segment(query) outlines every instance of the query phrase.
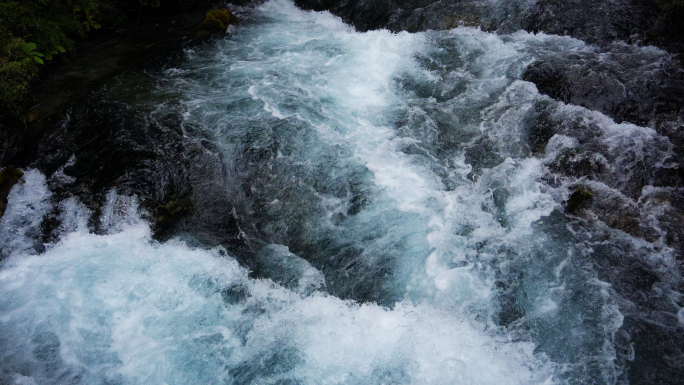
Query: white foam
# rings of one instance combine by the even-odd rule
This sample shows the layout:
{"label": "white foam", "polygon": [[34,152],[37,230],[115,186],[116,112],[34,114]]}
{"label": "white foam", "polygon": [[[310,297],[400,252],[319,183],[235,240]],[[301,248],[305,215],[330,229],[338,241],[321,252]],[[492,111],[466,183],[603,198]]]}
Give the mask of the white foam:
{"label": "white foam", "polygon": [[[570,244],[546,238],[539,224],[568,197],[543,182],[546,162],[564,150],[581,145],[578,139],[558,134],[549,141],[545,162],[530,156],[524,127],[529,111],[541,101],[552,103],[530,83],[517,80],[538,49],[591,52],[595,49],[571,38],[519,32],[505,37],[471,28],[415,34],[378,31],[359,33],[329,13],[301,12],[288,0],[265,2],[252,16],[259,22],[245,23],[213,47],[187,51],[188,67],[166,72],[186,95],[183,123],[200,125],[226,161],[226,171],[234,173],[247,150],[278,148],[271,159],[257,159],[267,183],[248,187],[277,213],[288,205],[315,209],[301,222],[304,241],[327,242],[358,252],[359,271],[385,268],[383,261],[391,259],[379,290],[395,291],[407,298],[389,309],[372,304],[359,305],[317,291],[325,289],[324,258],[309,263],[280,242],[291,234],[273,234],[256,258],[265,280],[252,280],[223,249],[197,250],[177,241],[160,244],[151,240],[148,227],[136,216],[137,200],[110,191],[99,222],[106,235],[92,235],[87,228],[88,209],[73,199],[62,202],[63,233],[70,234],[41,256],[29,256],[29,246],[8,246],[12,256],[0,272],[0,285],[3,327],[21,338],[0,341],[13,349],[6,354],[9,371],[25,365],[43,368],[32,355],[33,337],[53,333],[60,340],[58,366],[67,372],[123,383],[275,383],[280,380],[311,384],[364,383],[553,383],[553,368],[530,342],[510,342],[493,320],[500,307],[495,279],[527,263],[518,305],[524,307],[515,338],[546,338],[544,348],[560,357],[591,353],[565,365],[600,365],[608,382],[615,376],[613,338],[622,321],[611,288],[596,280],[588,283],[600,310],[601,324],[588,331],[556,329],[565,313],[577,310],[568,298],[577,274]],[[606,159],[620,176],[655,153],[668,155],[669,144],[650,129],[615,123],[598,113],[558,104],[558,113],[596,123],[607,145]],[[38,203],[36,210],[23,208],[7,218],[27,218],[19,240],[32,238],[50,195],[38,174],[30,174],[39,195],[27,190],[10,197]],[[485,167],[466,163],[466,153],[472,137],[486,138],[496,151],[496,164]],[[434,59],[441,54],[440,38],[459,48],[453,71],[427,70],[416,57]],[[324,183],[352,177],[362,188],[345,196],[318,191],[314,178]],[[444,160],[430,141],[454,133],[463,134],[463,143]],[[407,79],[438,90],[424,98],[400,86]],[[566,355],[566,346],[549,346],[575,332],[579,348]],[[354,197],[368,200],[352,215],[349,203]],[[414,126],[396,127],[402,113],[409,115]],[[465,89],[443,102],[449,87]],[[49,370],[36,369],[34,378],[50,378]],[[454,119],[446,130],[438,120],[441,115]],[[405,135],[410,129],[423,130],[424,137]],[[292,189],[282,195],[258,189]],[[503,192],[503,201],[495,202],[494,191]],[[525,330],[528,321],[543,332]],[[280,179],[283,169],[298,174]],[[273,220],[288,225],[288,217]],[[13,373],[22,382],[26,373]],[[660,166],[670,167],[666,156]]]}
{"label": "white foam", "polygon": [[[59,341],[59,355],[63,372],[80,373],[87,384],[106,380],[124,383],[174,383],[227,381],[240,382],[248,378],[258,382],[293,378],[308,384],[326,384],[399,382],[448,384],[456,382],[479,384],[521,384],[544,383],[550,376],[549,366],[534,356],[532,344],[508,342],[459,317],[426,305],[399,304],[392,310],[373,305],[358,305],[321,294],[304,297],[267,281],[247,279],[247,273],[232,258],[219,255],[221,251],[192,249],[177,241],[160,244],[151,240],[148,226],[126,225],[121,233],[98,235],[77,231],[65,236],[59,244],[40,256],[14,255],[0,272],[1,314],[0,324],[5,333],[25,333],[35,341],[37,330],[31,325],[42,325],[42,333],[53,333]],[[24,342],[3,355],[3,370],[29,365],[41,366],[31,354],[30,342]],[[222,294],[237,287],[245,291],[236,300],[230,300]],[[277,361],[266,365],[280,365],[281,370],[269,371],[263,360],[278,355]],[[34,378],[40,384],[50,378]]]}
{"label": "white foam", "polygon": [[8,205],[4,215],[0,220],[0,256],[21,252],[29,252],[40,246],[42,242],[42,231],[40,225],[45,215],[51,208],[50,201],[51,193],[47,187],[45,176],[36,170],[25,170],[22,178],[12,189],[8,197]]}

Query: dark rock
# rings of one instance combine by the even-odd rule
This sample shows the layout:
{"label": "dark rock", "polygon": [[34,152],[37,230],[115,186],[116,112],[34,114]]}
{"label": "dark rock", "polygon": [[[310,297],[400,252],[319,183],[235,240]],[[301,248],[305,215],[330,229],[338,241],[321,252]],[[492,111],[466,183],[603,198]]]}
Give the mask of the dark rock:
{"label": "dark rock", "polygon": [[[147,15],[139,22],[128,26],[121,33],[103,34],[83,44],[81,56],[65,64],[54,63],[46,67],[41,79],[31,92],[30,99],[34,107],[29,111],[28,124],[4,124],[0,134],[0,164],[37,168],[49,177],[61,167],[69,182],[50,181],[50,186],[57,200],[75,196],[97,214],[109,189],[116,188],[120,194],[133,194],[140,197],[142,207],[155,231],[155,236],[163,238],[173,233],[184,219],[192,215],[194,203],[189,178],[188,160],[177,116],[172,112],[163,116],[151,116],[157,105],[176,99],[171,96],[153,100],[147,89],[153,88],[151,73],[179,58],[182,53],[180,48],[202,43],[208,35],[202,32],[198,22],[205,13],[206,8]],[[55,214],[44,223],[46,234],[50,234],[59,224]],[[117,102],[109,102],[106,97],[110,91],[116,95]],[[92,226],[97,228],[98,222],[93,220]]]}
{"label": "dark rock", "polygon": [[[39,142],[35,159],[31,164],[49,177],[60,168],[68,178],[64,181],[52,180],[50,187],[58,200],[74,195],[96,212],[105,200],[108,191],[115,188],[119,194],[138,196],[144,209],[151,214],[150,221],[162,229],[168,228],[172,219],[177,219],[189,210],[188,199],[192,191],[188,181],[188,161],[184,154],[183,138],[177,118],[173,116],[155,116],[136,111],[129,105],[122,102],[110,102],[97,93],[88,93],[76,99],[79,107],[53,128],[47,137]],[[96,229],[99,222],[92,222]]]}
{"label": "dark rock", "polygon": [[579,152],[571,149],[567,149],[561,153],[548,168],[555,173],[573,177],[588,177],[592,179],[598,179],[606,168],[605,161],[602,157],[594,153]]}
{"label": "dark rock", "polygon": [[20,179],[23,175],[23,172],[17,168],[9,166],[0,171],[0,219],[3,216],[6,209],[8,203],[7,198],[9,194],[11,189]]}
{"label": "dark rock", "polygon": [[603,0],[593,1],[589,3],[579,0],[542,0],[535,3],[523,27],[532,31],[542,31],[553,34],[567,35],[587,41],[593,44],[602,44],[609,43],[615,40],[632,41],[644,41],[649,29],[654,23],[658,17],[658,8],[655,3],[647,0],[621,0],[617,1]]}
{"label": "dark rock", "polygon": [[339,16],[346,22],[353,24],[358,30],[363,31],[386,28],[395,12],[400,9],[394,1],[370,0],[345,0],[341,1],[329,0],[295,0],[296,5],[302,8],[318,11],[322,11],[327,10]]}
{"label": "dark rock", "polygon": [[556,128],[557,124],[553,120],[551,115],[554,108],[550,103],[538,103],[526,114],[524,123],[526,128],[527,138],[527,142],[528,142],[533,154],[540,156],[544,153],[547,143],[556,133]]}
{"label": "dark rock", "polygon": [[586,186],[581,185],[576,187],[575,191],[570,195],[566,208],[566,212],[573,214],[578,213],[582,209],[586,207],[589,202],[593,199],[594,195],[591,189]]}
{"label": "dark rock", "polygon": [[548,52],[538,51],[540,60],[528,67],[523,75],[523,79],[535,83],[539,91],[565,103],[577,105],[601,112],[613,118],[618,122],[625,121],[643,126],[658,127],[668,120],[676,120],[683,114],[684,96],[684,74],[678,62],[669,56],[657,51],[619,44],[615,44],[607,51],[576,53]]}

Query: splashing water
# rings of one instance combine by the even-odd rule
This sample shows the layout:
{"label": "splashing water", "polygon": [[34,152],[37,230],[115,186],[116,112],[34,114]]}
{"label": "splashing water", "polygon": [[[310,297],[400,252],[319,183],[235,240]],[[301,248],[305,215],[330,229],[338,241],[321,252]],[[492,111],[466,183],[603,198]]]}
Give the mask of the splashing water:
{"label": "splashing water", "polygon": [[[227,193],[245,239],[253,253],[255,269],[251,274],[223,247],[193,248],[178,240],[153,242],[148,225],[138,217],[136,199],[110,192],[98,218],[101,235],[87,229],[93,214],[74,197],[56,204],[62,218],[61,239],[55,244],[40,244],[40,220],[53,205],[44,175],[27,170],[24,184],[12,189],[8,211],[0,222],[0,247],[7,258],[0,273],[0,379],[12,383],[83,383],[386,384],[390,383],[485,384],[616,383],[630,357],[616,335],[625,321],[613,286],[601,280],[592,263],[612,251],[597,248],[607,240],[654,266],[673,266],[671,251],[657,237],[647,241],[599,224],[586,225],[560,211],[579,181],[594,190],[626,199],[635,195],[634,177],[642,178],[646,196],[652,171],[671,168],[672,144],[651,129],[615,123],[601,114],[550,100],[520,77],[537,55],[594,49],[575,39],[521,32],[499,36],[471,28],[413,34],[382,31],[358,33],[328,13],[303,12],[286,0],[275,0],[242,12],[243,24],[218,42],[186,51],[186,61],[157,75],[160,85],[152,94],[172,89],[183,95],[179,109],[154,113],[181,114],[186,139],[221,159]],[[590,151],[602,171],[601,179],[553,172],[562,156]],[[539,149],[529,144],[542,117],[566,126]]]}
{"label": "splashing water", "polygon": [[[504,337],[489,335],[482,326],[430,306],[400,302],[391,310],[372,304],[361,305],[319,293],[303,296],[265,280],[253,280],[223,249],[203,250],[191,249],[176,240],[160,244],[151,240],[148,226],[128,216],[111,223],[116,232],[109,235],[93,235],[83,226],[63,237],[59,243],[41,255],[30,256],[20,253],[6,261],[0,279],[3,296],[0,302],[3,316],[0,320],[4,331],[0,342],[4,346],[2,358],[4,379],[20,383],[30,377],[38,383],[289,383],[345,383],[450,382],[457,379],[472,383],[499,383],[504,378],[511,383],[541,383],[550,376],[547,366],[534,357],[532,344],[508,342]],[[82,218],[90,214],[84,206],[69,202],[63,206],[65,215]],[[26,187],[44,189],[37,172],[30,172]],[[109,212],[122,198],[110,193],[111,205],[105,209]]]}

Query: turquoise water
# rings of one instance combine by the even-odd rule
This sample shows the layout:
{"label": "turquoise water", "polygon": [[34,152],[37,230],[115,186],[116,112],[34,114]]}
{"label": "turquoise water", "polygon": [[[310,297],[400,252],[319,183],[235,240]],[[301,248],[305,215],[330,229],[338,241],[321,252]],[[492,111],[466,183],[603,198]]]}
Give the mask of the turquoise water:
{"label": "turquoise water", "polygon": [[[549,170],[564,151],[591,148],[607,170],[603,181],[579,180],[595,189],[621,193],[636,168],[670,168],[671,143],[648,128],[616,123],[598,113],[559,103],[539,94],[533,84],[519,80],[539,52],[573,51],[590,53],[595,48],[570,38],[520,32],[501,36],[470,28],[412,34],[381,31],[359,33],[330,14],[303,12],[286,0],[273,0],[253,9],[241,9],[242,24],[216,42],[186,50],[184,60],[154,75],[158,85],[146,93],[180,95],[176,108],[163,105],[155,113],[178,113],[187,142],[202,145],[222,163],[223,192],[234,202],[241,234],[253,253],[255,272],[240,266],[229,249],[188,246],[181,237],[161,243],[153,240],[134,198],[111,192],[102,213],[92,213],[74,197],[57,203],[48,189],[48,176],[27,169],[25,183],[12,189],[9,210],[0,223],[0,248],[9,256],[0,272],[1,380],[12,383],[157,384],[494,384],[615,383],[631,353],[619,350],[615,337],[623,322],[615,290],[592,269],[597,234],[610,234],[615,245],[629,245],[649,263],[671,264],[669,251],[604,226],[580,227],[561,213],[577,179],[556,176]],[[591,139],[555,134],[541,153],[528,146],[530,123],[541,107],[567,122],[582,122],[596,129]],[[39,243],[41,218],[55,206],[62,214],[61,238],[54,244]],[[94,234],[87,221],[95,217],[106,231]]]}

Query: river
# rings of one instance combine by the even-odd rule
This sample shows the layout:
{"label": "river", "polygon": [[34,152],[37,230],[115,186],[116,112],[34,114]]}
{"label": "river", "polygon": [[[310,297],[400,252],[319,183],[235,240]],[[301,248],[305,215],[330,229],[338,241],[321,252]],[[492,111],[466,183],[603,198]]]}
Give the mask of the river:
{"label": "river", "polygon": [[[176,118],[180,136],[196,167],[193,182],[194,220],[165,239],[155,239],[139,198],[114,187],[97,209],[75,196],[66,198],[52,190],[73,182],[67,163],[49,176],[31,168],[10,194],[8,210],[0,222],[0,250],[7,256],[0,271],[0,383],[30,384],[532,384],[627,383],[669,353],[639,350],[639,322],[650,322],[656,311],[672,333],[659,336],[679,342],[684,315],[676,250],[668,243],[659,221],[668,214],[667,189],[657,183],[676,166],[673,143],[651,128],[616,122],[602,113],[542,96],[534,84],[523,80],[524,71],[538,58],[597,55],[610,62],[612,57],[577,39],[541,33],[496,34],[469,27],[415,33],[380,31],[358,32],[328,12],[305,12],[286,0],[272,0],[256,7],[239,9],[241,24],[216,41],[186,48],[182,58],[153,71],[121,77],[103,89],[107,99],[146,117],[151,124]],[[650,61],[669,60],[665,51],[643,46],[630,53]],[[44,242],[43,221],[50,212],[60,220],[49,242]],[[640,270],[656,276],[641,295]],[[243,249],[209,239],[234,239]],[[235,225],[221,227],[229,216]]]}

